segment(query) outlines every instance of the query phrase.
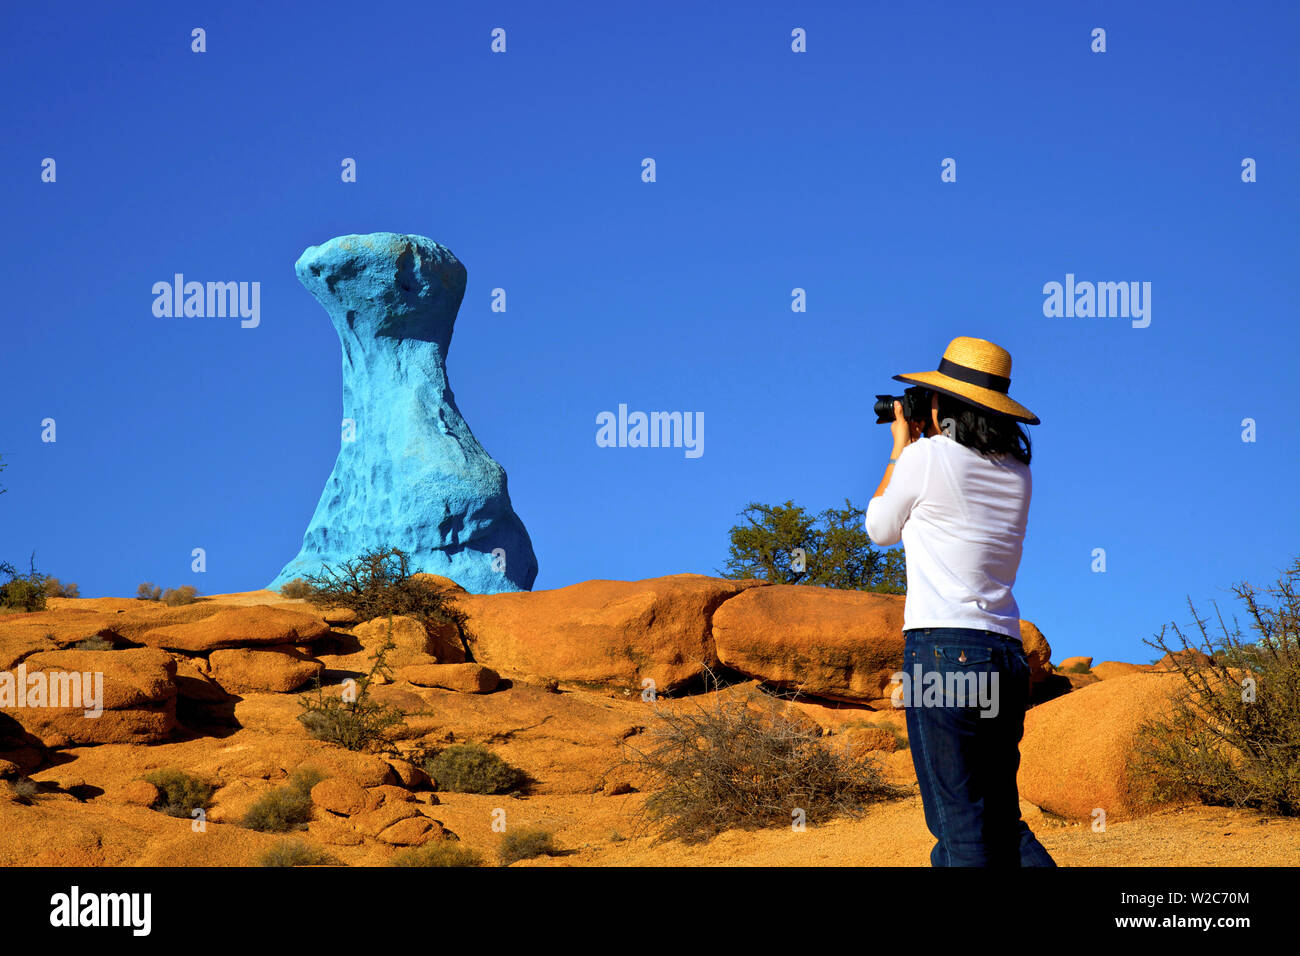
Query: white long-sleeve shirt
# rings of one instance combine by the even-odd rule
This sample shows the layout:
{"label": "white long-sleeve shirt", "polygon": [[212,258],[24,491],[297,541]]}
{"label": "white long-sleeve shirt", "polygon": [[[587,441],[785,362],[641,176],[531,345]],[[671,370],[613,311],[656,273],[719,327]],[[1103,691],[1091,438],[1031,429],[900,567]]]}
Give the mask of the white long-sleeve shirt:
{"label": "white long-sleeve shirt", "polygon": [[1021,557],[1032,488],[1030,468],[1010,455],[986,457],[944,435],[920,438],[903,448],[885,492],[869,502],[865,517],[866,531],[878,547],[903,542],[906,559],[907,592],[904,613],[904,630],[926,627],[958,627],[990,630],[1019,639],[1019,609],[1012,593]]}

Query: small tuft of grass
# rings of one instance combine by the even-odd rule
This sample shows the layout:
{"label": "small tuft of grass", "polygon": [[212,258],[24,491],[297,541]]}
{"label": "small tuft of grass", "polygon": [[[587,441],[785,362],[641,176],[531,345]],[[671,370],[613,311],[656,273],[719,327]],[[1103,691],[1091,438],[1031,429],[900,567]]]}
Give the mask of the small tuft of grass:
{"label": "small tuft of grass", "polygon": [[322,849],[295,838],[287,838],[272,845],[258,858],[258,865],[264,867],[285,867],[327,865],[341,865],[340,861]]}
{"label": "small tuft of grass", "polygon": [[449,840],[435,840],[420,846],[398,851],[391,859],[389,865],[397,867],[477,867],[483,865],[483,859],[479,854],[455,841]]}
{"label": "small tuft of grass", "polygon": [[97,634],[86,638],[73,645],[73,649],[78,650],[101,651],[107,651],[114,650],[116,645],[110,640],[101,635]]}
{"label": "small tuft of grass", "polygon": [[244,827],[263,832],[286,832],[305,829],[313,814],[313,806],[310,795],[311,789],[326,776],[314,768],[305,768],[296,771],[285,785],[267,792],[247,810],[241,822]]}
{"label": "small tuft of grass", "polygon": [[23,776],[14,780],[12,785],[15,793],[20,802],[26,805],[30,805],[40,793],[40,785],[28,777]]}
{"label": "small tuft of grass", "polygon": [[175,817],[191,818],[195,809],[206,810],[210,805],[215,786],[197,777],[175,768],[164,768],[144,775],[143,779],[157,787],[161,793],[151,808]]}
{"label": "small tuft of grass", "polygon": [[533,858],[545,855],[550,856],[557,854],[560,850],[555,846],[553,833],[542,828],[520,828],[510,830],[503,834],[498,851],[498,858],[501,866],[507,866],[516,861]]}

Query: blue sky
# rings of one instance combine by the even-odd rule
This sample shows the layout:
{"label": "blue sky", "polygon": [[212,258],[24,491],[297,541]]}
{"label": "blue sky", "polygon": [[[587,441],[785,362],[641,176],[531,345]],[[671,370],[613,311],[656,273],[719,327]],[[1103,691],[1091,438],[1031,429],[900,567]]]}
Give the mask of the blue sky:
{"label": "blue sky", "polygon": [[[952,336],[991,338],[1014,355],[1011,395],[1036,412],[1033,503],[1016,598],[1061,656],[1149,661],[1143,641],[1169,621],[1190,625],[1187,599],[1236,611],[1231,583],[1270,584],[1300,551],[1295,490],[1300,217],[1296,177],[1299,9],[1292,3],[742,4],[315,4],[306,16],[270,3],[9,6],[5,10],[1,252],[9,291],[0,343],[1,556],[80,583],[83,595],[132,594],[141,579],[213,593],[262,587],[295,555],[339,446],[339,343],[323,310],[296,280],[292,265],[306,247],[346,233],[411,232],[443,242],[468,268],[469,284],[447,363],[459,407],[481,443],[508,470],[510,494],[540,561],[536,588],[722,568],[730,528],[748,501],[865,506],[887,461],[890,437],[869,410],[894,373],[932,369]],[[261,282],[261,321],[155,318],[150,287],[178,272],[199,280]],[[618,408],[703,412],[706,453],[596,446],[596,414]],[[1044,317],[1043,284],[1075,280],[1151,282],[1151,320]],[[358,182],[340,182],[342,158],[357,159]],[[207,53],[190,52],[194,26],[207,30]],[[508,312],[490,311],[494,287],[507,289]],[[1258,182],[1240,181],[1244,157],[1258,161]],[[494,27],[506,29],[507,53],[489,51]],[[793,28],[807,30],[807,53],[790,51]],[[189,570],[194,547],[207,550],[207,572]],[[41,182],[43,158],[57,160],[57,183]],[[657,182],[641,181],[642,158],[656,159]],[[807,312],[791,312],[792,289],[806,289]],[[1090,51],[1093,28],[1106,29],[1106,53]],[[957,160],[957,182],[939,180],[946,157]],[[1257,441],[1242,442],[1242,418],[1256,419]],[[1106,549],[1107,572],[1092,572],[1092,549]],[[41,442],[43,419],[55,419],[57,442]]]}

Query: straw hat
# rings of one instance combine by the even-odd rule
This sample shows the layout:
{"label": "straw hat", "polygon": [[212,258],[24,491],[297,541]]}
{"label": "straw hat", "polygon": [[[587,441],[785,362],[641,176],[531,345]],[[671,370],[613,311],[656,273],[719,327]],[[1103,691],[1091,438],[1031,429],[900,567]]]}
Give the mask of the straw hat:
{"label": "straw hat", "polygon": [[1002,414],[1031,425],[1041,424],[1039,418],[1007,395],[1010,386],[1011,356],[1007,351],[987,340],[969,337],[957,337],[950,342],[940,362],[938,370],[896,375],[895,380],[920,385],[958,398],[978,407]]}

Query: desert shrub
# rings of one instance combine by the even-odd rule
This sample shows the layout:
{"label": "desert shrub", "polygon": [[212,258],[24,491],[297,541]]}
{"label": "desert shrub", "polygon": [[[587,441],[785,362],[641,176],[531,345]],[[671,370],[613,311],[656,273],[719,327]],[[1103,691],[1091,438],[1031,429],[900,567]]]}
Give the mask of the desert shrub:
{"label": "desert shrub", "polygon": [[22,776],[14,780],[12,785],[14,790],[15,795],[22,804],[30,805],[38,795],[40,791],[40,785],[28,777]]}
{"label": "desert shrub", "polygon": [[137,599],[152,601],[160,601],[163,594],[162,588],[156,586],[151,582],[143,582],[138,586],[136,595]]}
{"label": "desert shrub", "polygon": [[315,678],[313,695],[303,695],[298,700],[304,712],[297,717],[311,737],[354,751],[380,750],[389,751],[393,750],[392,731],[404,723],[405,713],[399,708],[376,701],[370,694],[371,685],[379,675],[390,682],[394,677],[386,661],[387,655],[395,646],[392,637],[392,622],[390,618],[385,641],[374,653],[369,671],[355,684],[346,686],[340,696],[325,695],[319,673]]}
{"label": "desert shrub", "polygon": [[279,593],[284,597],[298,599],[310,597],[314,589],[303,578],[299,577],[287,582],[281,586]]}
{"label": "desert shrub", "polygon": [[455,607],[453,591],[422,578],[418,580],[411,575],[408,553],[396,548],[380,548],[364,552],[359,557],[344,562],[336,568],[325,564],[319,574],[307,576],[303,581],[311,590],[309,600],[317,606],[345,608],[355,611],[362,622],[385,616],[409,616],[428,624],[453,623],[464,637],[467,633],[467,618]]}
{"label": "desert shrub", "polygon": [[267,849],[258,859],[258,865],[264,867],[286,867],[320,865],[339,865],[339,861],[334,857],[322,849],[295,838],[287,838],[277,842]]}
{"label": "desert shrub", "polygon": [[0,607],[12,610],[26,612],[41,611],[46,609],[47,594],[45,588],[46,576],[34,568],[34,553],[29,562],[29,571],[24,573],[8,562],[0,562],[0,573],[8,575],[8,580],[0,585]]}
{"label": "desert shrub", "polygon": [[[1277,585],[1262,592],[1277,599],[1272,603],[1247,582],[1233,586],[1234,595],[1245,604],[1253,640],[1245,639],[1235,619],[1230,631],[1215,603],[1221,634],[1211,636],[1189,597],[1188,604],[1201,638],[1191,644],[1176,624],[1166,625],[1149,645],[1168,654],[1184,683],[1167,717],[1142,723],[1129,767],[1139,793],[1156,801],[1196,799],[1210,805],[1242,807],[1291,816],[1300,814],[1300,597],[1296,589],[1300,558],[1278,577]],[[1164,634],[1170,627],[1181,646],[1171,647]],[[1198,650],[1210,656],[1207,663],[1193,652]]]}
{"label": "desert shrub", "polygon": [[1081,674],[1086,674],[1091,672],[1091,668],[1086,664],[1082,662],[1076,662],[1068,668],[1054,668],[1057,672]]}
{"label": "desert shrub", "polygon": [[906,791],[885,782],[875,761],[854,759],[821,743],[819,731],[787,717],[775,699],[766,698],[767,707],[758,707],[755,693],[725,699],[716,693],[711,709],[697,703],[666,709],[653,702],[655,721],[647,730],[653,744],[643,751],[624,741],[631,762],[645,775],[650,794],[637,810],[638,830],[657,828],[656,843],[678,838],[687,843],[700,843],[729,828],[789,827],[794,813],[801,809],[807,822],[819,822],[841,813],[857,817],[867,804],[905,795]]}
{"label": "desert shrub", "polygon": [[904,549],[875,550],[864,526],[865,511],[845,500],[845,509],[829,508],[815,516],[788,499],[782,506],[750,502],[739,515],[747,522],[730,528],[730,550],[721,576],[738,579],[757,578],[777,583],[800,584],[898,594],[907,593]]}
{"label": "desert shrub", "polygon": [[313,809],[310,793],[311,789],[324,778],[324,774],[315,769],[305,768],[294,773],[286,784],[267,792],[247,810],[241,822],[244,827],[264,832],[285,832],[304,829],[312,817]]}
{"label": "desert shrub", "polygon": [[483,864],[482,856],[456,841],[448,840],[435,840],[420,846],[398,851],[391,859],[389,865],[397,867],[477,867]]}
{"label": "desert shrub", "polygon": [[558,850],[553,843],[553,834],[549,831],[539,828],[521,828],[509,830],[503,834],[498,850],[498,859],[501,866],[507,866],[516,861],[546,855],[554,855]]}
{"label": "desert shrub", "polygon": [[151,807],[174,817],[191,818],[194,809],[207,809],[210,805],[215,786],[194,776],[174,768],[165,768],[146,775],[142,778],[159,789],[160,795]]}
{"label": "desert shrub", "polygon": [[110,650],[114,650],[116,646],[112,641],[101,635],[97,634],[89,637],[85,638],[73,645],[73,649],[80,650],[105,651]]}
{"label": "desert shrub", "polygon": [[79,596],[79,589],[77,584],[70,582],[63,585],[58,578],[52,576],[44,578],[43,587],[46,597],[65,598],[75,598]]}
{"label": "desert shrub", "polygon": [[436,782],[439,789],[455,792],[482,794],[495,794],[506,793],[521,788],[527,779],[524,772],[508,763],[497,755],[479,744],[468,743],[452,745],[423,760],[423,768]]}
{"label": "desert shrub", "polygon": [[196,588],[190,585],[184,585],[178,588],[164,590],[161,596],[162,602],[169,606],[181,606],[195,603],[198,593]]}

